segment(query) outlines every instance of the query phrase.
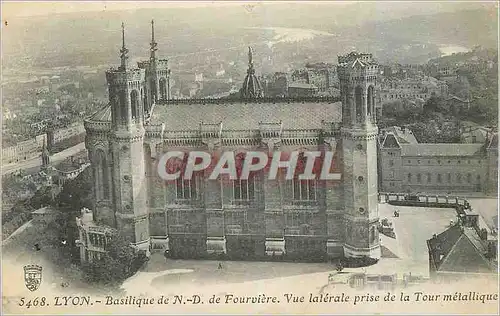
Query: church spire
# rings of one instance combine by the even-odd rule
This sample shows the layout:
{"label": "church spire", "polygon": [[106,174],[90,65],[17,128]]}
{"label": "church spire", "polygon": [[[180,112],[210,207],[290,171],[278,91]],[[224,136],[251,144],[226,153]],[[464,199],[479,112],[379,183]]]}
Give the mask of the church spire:
{"label": "church spire", "polygon": [[42,167],[47,167],[50,163],[50,154],[47,147],[47,141],[48,140],[44,139],[42,147]]}
{"label": "church spire", "polygon": [[251,47],[249,45],[248,50],[248,61],[249,59],[248,67],[248,71],[247,71],[249,74],[252,69],[253,71],[253,51]]}
{"label": "church spire", "polygon": [[128,50],[125,45],[125,27],[123,21],[121,26],[122,28],[122,47],[120,51],[121,55],[121,65],[120,69],[122,70],[126,70],[127,66],[127,62],[128,56],[127,57],[128,51]]}
{"label": "church spire", "polygon": [[155,52],[157,51],[157,44],[155,40],[154,27],[154,20],[151,20],[151,44],[150,42],[151,47],[150,48],[151,52],[150,59],[152,62],[156,60]]}

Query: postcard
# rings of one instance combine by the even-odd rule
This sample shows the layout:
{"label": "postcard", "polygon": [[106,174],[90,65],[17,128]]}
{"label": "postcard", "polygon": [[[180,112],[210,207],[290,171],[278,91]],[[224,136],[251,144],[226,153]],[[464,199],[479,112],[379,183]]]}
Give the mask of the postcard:
{"label": "postcard", "polygon": [[111,2],[40,2],[2,1],[2,251],[2,313],[30,315],[169,314],[498,314],[498,2],[365,2],[311,1],[237,2],[229,1]]}

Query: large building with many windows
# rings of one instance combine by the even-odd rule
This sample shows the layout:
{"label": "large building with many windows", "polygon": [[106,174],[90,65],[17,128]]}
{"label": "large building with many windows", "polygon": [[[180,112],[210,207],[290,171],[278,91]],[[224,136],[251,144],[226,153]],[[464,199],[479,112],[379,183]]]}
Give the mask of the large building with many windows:
{"label": "large building with many windows", "polygon": [[465,193],[496,194],[498,187],[498,138],[496,133],[490,133],[483,142],[469,143],[419,143],[410,130],[405,128],[393,127],[382,131],[379,140],[379,187],[382,192],[434,193],[440,193],[451,194],[461,192]]}
{"label": "large building with many windows", "polygon": [[[329,98],[275,99],[259,97],[258,85],[247,79],[242,89],[245,97],[240,100],[206,99],[174,100],[160,97],[163,85],[158,83],[170,73],[165,69],[155,71],[155,44],[153,39],[148,67],[133,67],[127,63],[127,50],[123,39],[121,54],[121,66],[106,73],[109,89],[109,104],[84,122],[87,134],[86,143],[94,172],[96,202],[93,212],[92,227],[101,225],[115,228],[137,248],[148,252],[154,249],[165,249],[174,254],[187,257],[213,253],[240,254],[244,256],[262,258],[275,255],[306,257],[313,253],[325,257],[380,257],[378,230],[377,129],[375,122],[375,94],[378,66],[370,54],[353,53],[338,57],[338,71],[341,93],[341,100]],[[291,177],[285,177],[287,169],[281,168],[276,178],[270,179],[267,169],[252,173],[248,179],[210,178],[203,172],[195,173],[193,178],[164,181],[158,175],[158,163],[166,151],[205,151],[215,158],[228,151],[235,153],[237,165],[248,151],[261,151],[268,154],[314,151],[334,153],[330,171],[342,174],[338,180],[300,179],[300,163]],[[307,165],[307,161],[300,155],[298,159]]]}

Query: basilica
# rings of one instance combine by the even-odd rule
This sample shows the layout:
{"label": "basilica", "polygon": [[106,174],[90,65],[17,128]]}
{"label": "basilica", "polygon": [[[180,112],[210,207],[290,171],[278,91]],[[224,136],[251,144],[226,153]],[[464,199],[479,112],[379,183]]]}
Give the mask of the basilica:
{"label": "basilica", "polygon": [[[95,205],[93,210],[84,210],[77,220],[80,231],[80,246],[83,261],[99,258],[105,247],[105,233],[107,229],[116,229],[138,249],[148,252],[159,250],[184,257],[201,257],[212,254],[235,254],[264,260],[268,256],[285,256],[301,257],[319,254],[325,258],[354,257],[380,258],[380,248],[377,226],[379,221],[378,205],[376,97],[378,66],[370,54],[353,52],[337,58],[341,98],[266,98],[255,74],[251,48],[249,52],[249,67],[238,99],[172,99],[170,95],[170,73],[167,60],[158,58],[153,22],[150,59],[134,65],[129,64],[123,25],[122,34],[121,65],[106,72],[110,103],[85,121],[86,144],[94,177]],[[262,151],[269,155],[291,152],[329,152],[334,157],[330,172],[340,174],[336,179],[304,179],[296,175],[288,177],[286,168],[281,168],[276,178],[269,178],[266,169],[253,173],[246,179],[231,179],[222,175],[215,179],[209,178],[208,173],[201,171],[188,179],[181,177],[167,182],[158,175],[158,163],[167,151],[183,152],[202,151],[219,158],[222,152],[233,151],[236,156],[248,152]]]}

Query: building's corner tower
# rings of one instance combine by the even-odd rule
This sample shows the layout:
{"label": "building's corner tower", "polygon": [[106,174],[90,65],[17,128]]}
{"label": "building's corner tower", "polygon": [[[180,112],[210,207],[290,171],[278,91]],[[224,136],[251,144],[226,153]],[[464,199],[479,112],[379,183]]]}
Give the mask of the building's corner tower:
{"label": "building's corner tower", "polygon": [[144,154],[143,144],[145,132],[144,125],[144,102],[146,86],[145,75],[145,69],[131,69],[128,64],[128,50],[125,45],[124,28],[122,23],[122,37],[121,64],[118,69],[112,69],[106,72],[111,108],[112,125],[110,139],[112,166],[112,202],[115,213],[115,227],[135,246],[139,249],[149,251],[149,234],[148,211],[146,200],[146,184]]}
{"label": "building's corner tower", "polygon": [[358,257],[367,256],[373,258],[380,258],[380,249],[377,225],[379,220],[378,207],[377,151],[377,137],[378,131],[375,121],[375,94],[377,81],[378,67],[370,54],[352,52],[347,55],[338,57],[338,73],[340,85],[342,104],[342,126],[341,130],[343,163],[345,220],[345,239],[344,252],[346,257]]}
{"label": "building's corner tower", "polygon": [[171,98],[170,91],[171,91],[170,82],[170,70],[168,66],[168,59],[158,59],[156,55],[158,43],[155,40],[154,19],[151,22],[151,32],[150,55],[148,78],[150,89],[151,100],[150,104],[156,103],[160,100],[167,100]]}

